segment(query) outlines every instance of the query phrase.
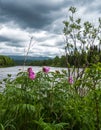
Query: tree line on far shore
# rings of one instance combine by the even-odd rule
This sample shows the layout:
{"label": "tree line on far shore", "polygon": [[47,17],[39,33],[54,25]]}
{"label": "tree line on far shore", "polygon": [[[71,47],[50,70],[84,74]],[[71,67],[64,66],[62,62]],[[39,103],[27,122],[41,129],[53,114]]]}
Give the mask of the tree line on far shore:
{"label": "tree line on far shore", "polygon": [[4,67],[13,66],[15,65],[15,62],[12,60],[14,59],[12,59],[8,56],[0,55],[0,67]]}
{"label": "tree line on far shore", "polygon": [[56,57],[52,59],[44,60],[40,61],[40,60],[33,61],[30,63],[28,64],[30,65],[37,66],[41,66],[45,65],[47,66],[62,67],[67,67],[67,65],[68,63],[68,66],[73,67],[71,66],[82,67],[86,65],[86,64],[89,65],[92,63],[94,63],[101,62],[101,52],[97,47],[96,45],[92,46],[88,49],[88,52],[82,50],[81,54],[78,50],[73,51],[71,54],[72,55],[68,55],[68,59],[67,61],[67,56],[63,55],[61,57],[57,56]]}
{"label": "tree line on far shore", "polygon": [[[96,45],[92,46],[88,49],[88,52],[84,51],[80,52],[78,50],[74,50],[71,54],[72,55],[68,55],[68,60],[66,55],[62,55],[61,57],[57,56],[53,57],[55,58],[50,58],[46,60],[40,60],[26,61],[26,65],[35,66],[46,66],[61,67],[66,67],[68,66],[72,67],[73,66],[78,67],[82,67],[86,65],[87,63],[88,67],[91,63],[94,63],[101,62],[101,50],[98,49]],[[22,65],[22,62],[24,61],[21,61],[18,63],[14,60],[8,56],[0,55],[0,67],[4,67],[17,65]],[[21,62],[21,64],[19,63]]]}

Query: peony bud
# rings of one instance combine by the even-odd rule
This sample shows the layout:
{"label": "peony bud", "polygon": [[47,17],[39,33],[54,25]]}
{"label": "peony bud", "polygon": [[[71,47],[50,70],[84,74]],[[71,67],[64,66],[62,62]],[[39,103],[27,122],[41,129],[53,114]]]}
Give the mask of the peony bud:
{"label": "peony bud", "polygon": [[44,66],[43,68],[43,72],[48,73],[50,69],[49,67]]}

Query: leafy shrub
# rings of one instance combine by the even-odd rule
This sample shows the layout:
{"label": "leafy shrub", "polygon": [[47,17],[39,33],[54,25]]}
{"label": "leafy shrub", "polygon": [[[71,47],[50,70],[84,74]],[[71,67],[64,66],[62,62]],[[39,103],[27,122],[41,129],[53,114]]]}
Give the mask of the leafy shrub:
{"label": "leafy shrub", "polygon": [[[96,128],[100,129],[101,125],[101,102],[100,104],[101,96],[101,90],[100,92],[101,86],[101,65],[99,62],[97,65],[93,65],[89,68],[87,68],[82,79],[79,79],[72,84],[69,83],[68,79],[68,75],[67,71],[58,72],[58,71],[54,72],[50,72],[46,73],[42,71],[38,72],[33,80],[28,77],[28,72],[21,72],[17,75],[16,79],[12,80],[11,79],[10,75],[9,74],[7,79],[4,79],[5,85],[4,91],[0,93],[0,126],[2,130],[14,130],[12,129],[21,130],[33,130],[31,129],[40,130],[91,130],[95,130]],[[81,89],[87,91],[85,95],[80,94],[80,87]],[[74,88],[78,86],[78,91]]]}

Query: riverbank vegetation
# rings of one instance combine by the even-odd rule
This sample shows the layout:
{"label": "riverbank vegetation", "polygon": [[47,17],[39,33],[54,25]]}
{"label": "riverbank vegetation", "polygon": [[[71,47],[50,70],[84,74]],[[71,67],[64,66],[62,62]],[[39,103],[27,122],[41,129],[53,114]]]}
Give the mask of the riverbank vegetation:
{"label": "riverbank vegetation", "polygon": [[2,83],[1,84],[5,85],[5,88],[3,92],[0,92],[0,129],[3,130],[34,130],[32,129],[39,130],[100,130],[101,126],[101,63],[97,63],[99,64],[93,65],[85,70],[83,77],[77,80],[73,77],[69,77],[68,72],[63,70],[62,72],[57,71],[53,72],[47,68],[44,67],[40,72],[36,73],[30,68],[29,67],[28,72],[20,72],[14,80],[11,79],[10,75],[8,75],[8,78],[4,79]]}
{"label": "riverbank vegetation", "polygon": [[5,67],[14,66],[15,64],[13,60],[9,57],[8,56],[0,55],[0,67]]}

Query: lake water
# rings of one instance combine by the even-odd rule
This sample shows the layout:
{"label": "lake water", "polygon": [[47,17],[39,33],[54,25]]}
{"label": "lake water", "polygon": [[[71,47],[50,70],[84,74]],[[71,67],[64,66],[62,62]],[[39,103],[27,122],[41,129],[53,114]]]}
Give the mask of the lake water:
{"label": "lake water", "polygon": [[[7,77],[7,74],[11,74],[13,79],[15,76],[16,78],[17,73],[21,72],[22,71],[27,71],[27,70],[30,66],[24,66],[26,67],[20,66],[16,66],[12,67],[0,68],[0,80],[1,80]],[[31,66],[33,70],[35,72],[41,71],[42,69],[42,67],[36,66]],[[60,70],[58,71],[60,71],[64,69],[67,70],[66,68],[52,67],[50,67],[50,71]]]}

